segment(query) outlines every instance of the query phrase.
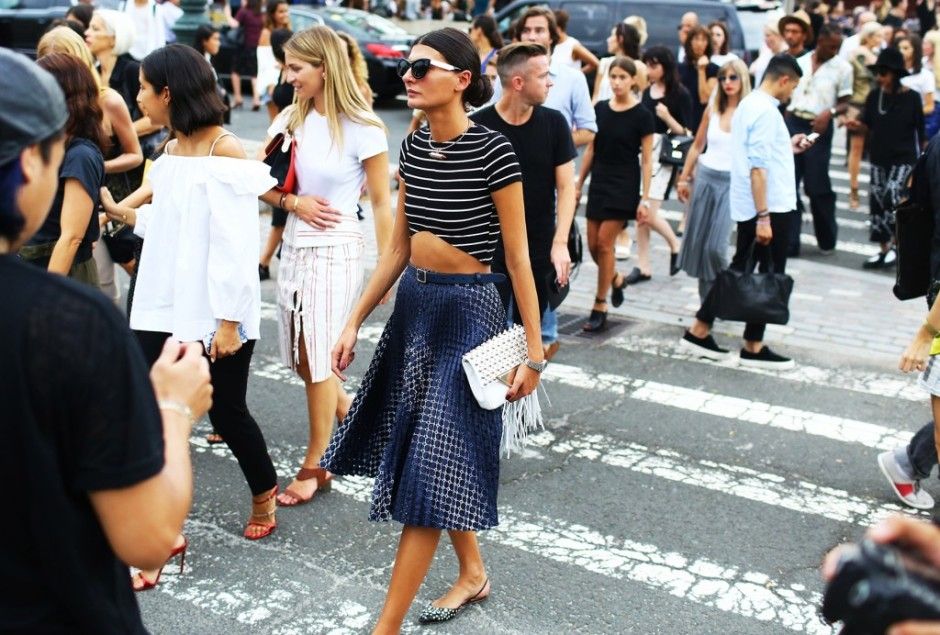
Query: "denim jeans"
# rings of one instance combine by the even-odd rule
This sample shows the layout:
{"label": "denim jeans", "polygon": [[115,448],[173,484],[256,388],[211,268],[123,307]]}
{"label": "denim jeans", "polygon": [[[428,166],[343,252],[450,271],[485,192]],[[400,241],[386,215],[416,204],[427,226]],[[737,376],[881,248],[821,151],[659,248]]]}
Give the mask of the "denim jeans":
{"label": "denim jeans", "polygon": [[895,459],[902,470],[907,473],[912,480],[920,480],[928,478],[933,468],[938,462],[934,433],[935,423],[931,420],[918,430],[905,448],[896,448],[895,453]]}
{"label": "denim jeans", "polygon": [[[543,345],[548,345],[554,343],[558,338],[558,326],[557,315],[554,309],[547,307],[541,319],[541,335]],[[514,297],[510,295],[507,310],[507,327],[511,328],[514,323]]]}

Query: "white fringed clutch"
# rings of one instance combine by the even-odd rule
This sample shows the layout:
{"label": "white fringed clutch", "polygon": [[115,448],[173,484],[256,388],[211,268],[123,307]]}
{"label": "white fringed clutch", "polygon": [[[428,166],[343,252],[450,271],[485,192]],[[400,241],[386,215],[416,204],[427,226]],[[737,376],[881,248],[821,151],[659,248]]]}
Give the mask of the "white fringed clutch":
{"label": "white fringed clutch", "polygon": [[510,403],[506,402],[506,390],[510,384],[508,379],[514,369],[525,362],[528,354],[524,328],[520,325],[516,325],[483,343],[464,355],[462,359],[462,364],[473,394],[482,408],[492,410],[502,407],[503,431],[500,445],[501,455],[508,457],[512,451],[521,452],[530,433],[543,427],[543,416],[536,392]]}

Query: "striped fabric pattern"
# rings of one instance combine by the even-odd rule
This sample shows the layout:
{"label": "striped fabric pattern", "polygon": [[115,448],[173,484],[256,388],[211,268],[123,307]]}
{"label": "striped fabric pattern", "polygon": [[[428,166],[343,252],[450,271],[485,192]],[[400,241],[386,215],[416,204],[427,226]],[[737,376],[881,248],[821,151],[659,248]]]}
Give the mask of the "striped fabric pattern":
{"label": "striped fabric pattern", "polygon": [[[510,143],[502,134],[473,123],[470,128],[454,141],[436,143],[430,140],[428,127],[423,127],[402,141],[399,174],[405,185],[405,210],[411,234],[428,231],[486,264],[492,260],[500,231],[498,217],[490,194],[522,179],[519,165]],[[431,156],[434,151],[443,153],[444,159]]]}

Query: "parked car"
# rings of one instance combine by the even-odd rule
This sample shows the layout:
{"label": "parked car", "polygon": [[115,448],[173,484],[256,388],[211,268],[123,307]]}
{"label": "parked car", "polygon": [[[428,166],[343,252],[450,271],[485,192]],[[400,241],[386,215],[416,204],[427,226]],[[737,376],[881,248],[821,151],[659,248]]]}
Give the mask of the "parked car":
{"label": "parked car", "polygon": [[552,9],[564,9],[569,13],[568,34],[576,38],[587,48],[600,57],[608,56],[606,41],[614,25],[630,15],[642,16],[647,21],[648,39],[645,46],[662,45],[678,50],[677,28],[684,13],[694,11],[703,25],[715,20],[722,20],[728,25],[730,33],[730,50],[747,60],[743,30],[734,6],[731,2],[711,0],[657,0],[653,2],[642,0],[516,0],[495,15],[501,32],[506,33],[512,23],[529,8],[535,6],[546,6]]}
{"label": "parked car", "polygon": [[[345,32],[357,39],[368,68],[370,86],[378,99],[393,97],[403,91],[403,84],[396,71],[398,60],[407,54],[413,40],[413,36],[390,20],[374,14],[359,10],[334,7],[299,5],[291,5],[289,11],[294,32],[318,25],[326,25],[337,31]],[[231,72],[234,44],[224,36],[222,49],[213,59],[213,63],[220,77],[226,80]]]}
{"label": "parked car", "polygon": [[[0,45],[31,57],[35,57],[37,44],[42,35],[47,31],[52,22],[64,18],[69,8],[73,3],[68,0],[0,0]],[[117,1],[104,0],[95,5],[107,8],[116,8]]]}

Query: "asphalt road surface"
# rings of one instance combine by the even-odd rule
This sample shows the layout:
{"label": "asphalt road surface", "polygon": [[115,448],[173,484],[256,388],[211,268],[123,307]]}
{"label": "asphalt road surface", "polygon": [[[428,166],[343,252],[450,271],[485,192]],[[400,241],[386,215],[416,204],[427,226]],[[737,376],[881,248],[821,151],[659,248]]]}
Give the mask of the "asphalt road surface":
{"label": "asphalt road surface", "polygon": [[[878,452],[904,442],[929,416],[926,396],[891,368],[897,338],[907,338],[923,303],[901,305],[891,297],[888,274],[859,272],[860,264],[874,249],[867,241],[866,214],[847,210],[844,156],[836,154],[832,166],[839,195],[840,243],[836,256],[819,256],[808,222],[797,290],[820,301],[806,305],[839,333],[859,331],[858,346],[806,338],[783,350],[799,362],[796,370],[776,374],[690,359],[676,348],[681,331],[675,319],[643,311],[642,296],[627,292],[628,308],[602,338],[578,335],[589,306],[586,301],[568,301],[561,309],[562,348],[545,375],[547,427],[525,453],[501,464],[500,526],[479,536],[493,589],[490,599],[445,625],[421,628],[415,620],[421,606],[444,592],[456,573],[456,561],[445,537],[403,632],[550,634],[584,633],[700,634],[831,633],[817,616],[822,588],[817,568],[824,553],[838,542],[856,538],[876,519],[899,510],[874,462]],[[195,503],[185,529],[191,543],[184,574],[169,566],[156,589],[139,595],[145,622],[154,633],[291,633],[340,634],[368,632],[382,604],[400,527],[367,522],[370,481],[338,478],[333,490],[301,508],[281,510],[278,530],[268,539],[252,543],[240,537],[248,513],[248,489],[228,450],[204,443],[205,421],[194,432]],[[248,403],[263,430],[284,486],[299,464],[306,441],[306,408],[303,385],[278,363],[274,280],[262,284],[264,307],[261,339],[253,361]],[[381,307],[364,326],[348,389],[353,390],[366,368],[390,307]],[[390,157],[394,163],[410,112],[400,101],[376,108],[390,128]],[[233,129],[247,140],[263,140],[266,118],[256,113],[236,113]],[[850,280],[837,290],[855,310],[833,310],[826,279]],[[592,269],[587,264],[570,299],[590,298]],[[690,285],[688,280],[664,278],[666,253],[657,251],[657,267],[665,289]],[[720,325],[721,341],[734,347],[741,325]],[[789,333],[805,332],[803,321],[793,321]]]}

